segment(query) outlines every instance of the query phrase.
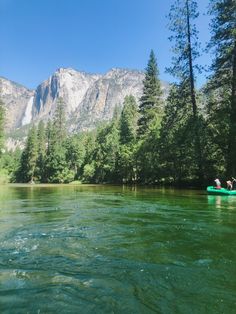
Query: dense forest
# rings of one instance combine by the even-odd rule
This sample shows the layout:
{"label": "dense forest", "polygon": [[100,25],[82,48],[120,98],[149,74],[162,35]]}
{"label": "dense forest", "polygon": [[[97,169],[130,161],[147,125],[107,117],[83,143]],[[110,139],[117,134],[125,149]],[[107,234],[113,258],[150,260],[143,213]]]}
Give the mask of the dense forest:
{"label": "dense forest", "polygon": [[57,109],[53,119],[46,124],[42,122],[31,127],[23,151],[8,152],[4,150],[4,106],[0,102],[0,147],[1,173],[7,173],[11,182],[29,182],[66,183],[76,180],[89,183],[127,183],[181,185],[201,186],[217,177],[226,178],[236,175],[236,0],[210,0],[208,13],[212,16],[210,27],[211,31],[211,39],[206,48],[208,52],[214,55],[207,82],[201,90],[196,89],[195,80],[202,66],[197,63],[200,52],[196,24],[198,16],[197,2],[190,0],[176,0],[171,8],[169,16],[169,28],[172,34],[171,38],[173,53],[172,63],[167,71],[173,76],[175,83],[171,84],[168,97],[165,101],[162,94],[156,57],[152,49],[147,65],[143,85],[143,94],[138,103],[132,95],[126,96],[121,112],[118,107],[111,121],[100,125],[92,131],[72,135],[67,132],[65,117],[65,104],[61,99],[57,105]]}

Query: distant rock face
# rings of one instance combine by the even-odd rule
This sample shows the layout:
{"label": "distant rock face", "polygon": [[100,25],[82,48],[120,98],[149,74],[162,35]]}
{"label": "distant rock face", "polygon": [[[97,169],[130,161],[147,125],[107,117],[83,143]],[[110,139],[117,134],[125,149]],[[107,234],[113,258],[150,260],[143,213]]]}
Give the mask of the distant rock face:
{"label": "distant rock face", "polygon": [[26,124],[31,122],[32,118],[31,111],[32,109],[35,92],[26,88],[23,86],[11,81],[4,78],[0,77],[0,99],[4,102],[6,109],[6,125],[5,127],[7,131],[18,128]]}
{"label": "distant rock face", "polygon": [[112,117],[115,106],[122,106],[125,96],[131,94],[135,96],[138,101],[142,92],[142,83],[144,76],[143,72],[119,69],[112,69],[104,75],[89,74],[76,71],[72,69],[67,69],[61,68],[54,73],[49,79],[40,84],[36,90],[33,105],[32,120],[48,119],[53,116],[58,99],[62,98],[65,104],[68,123],[70,131],[90,129],[99,121],[107,120]]}
{"label": "distant rock face", "polygon": [[73,128],[77,130],[84,129],[89,129],[91,125],[95,125],[98,121],[102,121],[111,119],[116,106],[122,107],[125,96],[132,94],[138,101],[141,96],[142,92],[142,82],[144,78],[144,74],[138,71],[134,71],[117,69],[112,69],[103,76],[97,79],[88,89],[80,105],[76,109],[73,118],[76,122],[71,124]]}
{"label": "distant rock face", "polygon": [[[35,91],[30,90],[20,85],[0,77],[0,96],[5,104],[7,115],[6,130],[10,131],[28,124],[42,120],[46,121],[52,117],[55,111],[58,100],[61,97],[65,104],[67,122],[70,131],[75,131],[89,129],[93,128],[97,122],[111,119],[116,106],[122,107],[125,96],[132,94],[138,101],[142,94],[144,73],[136,70],[112,69],[103,75],[80,72],[70,68],[60,68],[51,76],[37,87]],[[163,84],[163,89],[165,95],[167,92],[168,86]]]}
{"label": "distant rock face", "polygon": [[99,77],[99,75],[94,75],[76,71],[72,69],[65,69],[61,68],[54,73],[49,79],[45,81],[37,87],[33,104],[33,110],[32,114],[34,120],[40,119],[44,117],[47,119],[51,117],[55,110],[58,98],[62,98],[65,104],[67,117],[68,118],[77,108],[83,101],[85,95],[88,89]]}

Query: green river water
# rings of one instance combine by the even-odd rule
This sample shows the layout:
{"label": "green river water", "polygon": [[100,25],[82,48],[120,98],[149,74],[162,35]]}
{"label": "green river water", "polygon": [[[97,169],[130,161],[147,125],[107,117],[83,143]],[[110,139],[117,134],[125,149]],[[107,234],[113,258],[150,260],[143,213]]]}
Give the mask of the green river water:
{"label": "green river water", "polygon": [[0,186],[0,313],[20,314],[25,313],[155,313],[191,313],[236,313],[236,196],[209,196],[203,191],[151,189],[98,186],[9,186]]}

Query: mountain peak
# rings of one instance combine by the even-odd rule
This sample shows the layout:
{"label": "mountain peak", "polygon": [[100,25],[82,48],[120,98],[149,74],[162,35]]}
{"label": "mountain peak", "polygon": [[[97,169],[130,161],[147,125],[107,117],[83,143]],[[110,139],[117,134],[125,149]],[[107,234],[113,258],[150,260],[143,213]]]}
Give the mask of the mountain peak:
{"label": "mountain peak", "polygon": [[24,89],[25,90],[30,91],[30,89],[21,84],[18,83],[14,81],[8,79],[2,76],[0,76],[0,82],[1,96],[3,92],[3,88],[8,86],[9,87],[12,89],[13,85],[16,88],[20,89]]}
{"label": "mountain peak", "polygon": [[[31,91],[4,78],[0,78],[0,92],[0,96],[5,104],[7,113],[7,130],[13,130],[18,127],[42,120],[46,121],[52,117],[56,109],[58,98],[62,98],[65,104],[66,117],[70,130],[79,130],[90,129],[95,126],[98,121],[108,120],[112,117],[114,109],[117,105],[122,106],[125,96],[132,94],[138,102],[141,96],[143,87],[144,72],[136,70],[132,70],[120,68],[112,68],[104,74],[92,74],[70,68],[60,67],[50,77],[39,85],[35,91]],[[4,93],[4,88],[1,89],[4,85],[10,86],[6,95],[6,88]]]}

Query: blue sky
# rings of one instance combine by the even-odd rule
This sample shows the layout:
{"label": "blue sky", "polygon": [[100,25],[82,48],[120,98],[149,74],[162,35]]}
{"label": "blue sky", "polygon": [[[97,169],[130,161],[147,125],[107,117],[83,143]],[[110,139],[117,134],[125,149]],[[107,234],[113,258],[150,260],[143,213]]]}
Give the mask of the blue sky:
{"label": "blue sky", "polygon": [[[0,0],[0,75],[29,87],[34,88],[53,73],[58,67],[71,67],[78,70],[94,73],[103,73],[114,67],[127,68],[143,70],[146,66],[151,48],[155,51],[160,72],[160,79],[168,81],[174,81],[169,75],[165,73],[165,67],[170,66],[171,60],[171,45],[168,39],[169,33],[167,27],[168,21],[166,17],[174,0]],[[199,35],[203,48],[209,37],[209,18],[206,14],[208,0],[198,0],[200,15],[198,22]],[[199,61],[204,65],[210,64],[210,56],[204,53]],[[206,74],[204,73],[197,78],[198,86],[204,82]]]}

